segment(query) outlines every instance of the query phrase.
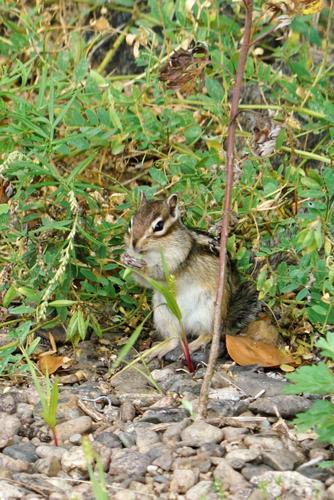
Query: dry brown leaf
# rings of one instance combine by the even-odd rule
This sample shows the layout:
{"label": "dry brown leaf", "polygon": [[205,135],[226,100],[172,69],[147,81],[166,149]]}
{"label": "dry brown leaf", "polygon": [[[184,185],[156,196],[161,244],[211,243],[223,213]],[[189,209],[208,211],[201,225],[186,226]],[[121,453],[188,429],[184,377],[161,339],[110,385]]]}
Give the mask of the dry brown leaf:
{"label": "dry brown leaf", "polygon": [[278,342],[279,338],[279,334],[277,329],[271,322],[270,317],[265,319],[260,319],[253,321],[244,329],[242,331],[240,335],[246,337],[253,339],[254,341],[263,342],[270,345],[276,346]]}
{"label": "dry brown leaf", "polygon": [[226,344],[227,350],[230,356],[235,362],[241,366],[254,365],[259,365],[263,367],[274,367],[291,361],[291,357],[286,353],[275,346],[260,341],[256,341],[251,338],[240,336],[232,336],[226,335]]}
{"label": "dry brown leaf", "polygon": [[207,47],[203,44],[194,42],[186,51],[182,48],[175,51],[171,56],[167,64],[164,65],[160,71],[159,80],[166,83],[167,88],[177,90],[187,94],[194,91],[198,79],[203,80],[204,77],[203,72],[206,66],[209,62]]}
{"label": "dry brown leaf", "polygon": [[93,27],[95,31],[99,32],[103,32],[109,30],[111,27],[108,20],[105,17],[101,16],[101,17],[91,22],[91,26]]}
{"label": "dry brown leaf", "polygon": [[48,373],[49,375],[55,373],[58,368],[67,366],[71,360],[69,357],[65,356],[57,356],[50,354],[45,354],[47,355],[42,355],[39,357],[38,364],[37,362],[38,367],[43,374]]}
{"label": "dry brown leaf", "polygon": [[9,181],[5,179],[0,175],[0,203],[4,204],[7,203],[10,197],[13,196],[14,192],[13,188]]}
{"label": "dry brown leaf", "polygon": [[88,376],[85,371],[81,370],[79,370],[74,373],[72,373],[59,377],[59,382],[62,384],[70,384],[79,383],[88,380]]}

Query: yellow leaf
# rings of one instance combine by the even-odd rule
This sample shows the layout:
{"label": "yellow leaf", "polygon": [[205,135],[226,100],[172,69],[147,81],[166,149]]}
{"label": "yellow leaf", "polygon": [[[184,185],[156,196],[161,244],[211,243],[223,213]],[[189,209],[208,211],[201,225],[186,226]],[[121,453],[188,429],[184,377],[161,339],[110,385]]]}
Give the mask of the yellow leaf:
{"label": "yellow leaf", "polygon": [[287,364],[282,364],[281,363],[280,368],[283,372],[291,372],[295,371],[295,367]]}
{"label": "yellow leaf", "polygon": [[301,10],[301,13],[305,15],[314,14],[319,12],[322,10],[323,4],[322,0],[305,0],[301,2],[303,6]]}

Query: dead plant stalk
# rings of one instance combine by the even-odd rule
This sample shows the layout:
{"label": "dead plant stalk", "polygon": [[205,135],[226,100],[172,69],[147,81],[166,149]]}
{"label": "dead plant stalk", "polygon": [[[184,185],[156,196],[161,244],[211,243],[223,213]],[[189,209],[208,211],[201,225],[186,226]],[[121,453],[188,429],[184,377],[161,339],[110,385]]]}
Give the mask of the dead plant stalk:
{"label": "dead plant stalk", "polygon": [[199,418],[204,418],[207,412],[208,394],[209,388],[219,351],[220,340],[222,328],[222,307],[224,284],[226,275],[227,251],[227,243],[231,208],[231,204],[234,170],[234,151],[236,120],[238,109],[242,82],[250,44],[252,23],[253,4],[252,0],[243,0],[246,11],[245,22],[243,39],[240,50],[240,54],[235,83],[233,89],[229,119],[227,138],[227,144],[226,155],[227,159],[226,170],[226,181],[224,206],[222,215],[223,219],[221,229],[220,258],[220,269],[215,306],[213,330],[213,335],[208,364],[206,372],[201,389],[199,401],[199,410],[198,414]]}

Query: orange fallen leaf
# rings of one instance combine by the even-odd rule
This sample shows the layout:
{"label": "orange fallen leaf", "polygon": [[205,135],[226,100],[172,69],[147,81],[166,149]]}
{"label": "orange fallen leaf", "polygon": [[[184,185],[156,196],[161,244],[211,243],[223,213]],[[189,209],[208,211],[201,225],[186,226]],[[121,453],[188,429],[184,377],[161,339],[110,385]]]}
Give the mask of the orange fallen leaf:
{"label": "orange fallen leaf", "polygon": [[284,363],[289,363],[291,359],[290,355],[272,345],[246,337],[240,336],[232,336],[226,335],[226,344],[227,350],[230,356],[235,362],[241,366],[254,365],[252,364],[259,365],[263,367],[273,367],[278,366]]}
{"label": "orange fallen leaf", "polygon": [[41,355],[40,357],[37,364],[41,372],[45,374],[45,373],[52,374],[59,368],[69,364],[70,360],[71,361],[69,357],[63,356],[56,356],[51,354]]}

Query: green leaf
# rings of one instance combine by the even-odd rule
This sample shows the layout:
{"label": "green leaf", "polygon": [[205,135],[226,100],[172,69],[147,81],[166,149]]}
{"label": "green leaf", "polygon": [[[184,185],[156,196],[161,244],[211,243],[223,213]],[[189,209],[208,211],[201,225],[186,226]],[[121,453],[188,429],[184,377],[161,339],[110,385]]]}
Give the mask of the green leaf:
{"label": "green leaf", "polygon": [[8,203],[4,204],[0,204],[0,215],[3,215],[8,213],[9,211],[9,207]]}
{"label": "green leaf", "polygon": [[306,366],[298,368],[295,372],[287,375],[288,380],[293,383],[284,388],[284,393],[287,394],[309,393],[326,395],[334,392],[334,376],[330,369],[326,365],[325,363],[319,363],[318,365]]}
{"label": "green leaf", "polygon": [[314,402],[311,408],[304,412],[297,415],[293,422],[302,430],[305,430],[311,428],[318,434],[319,440],[330,444],[334,444],[334,405],[329,401],[322,400]]}
{"label": "green leaf", "polygon": [[334,360],[334,333],[332,332],[328,332],[326,336],[326,339],[322,338],[317,341],[316,346],[321,349],[321,354],[333,360]]}
{"label": "green leaf", "polygon": [[2,302],[3,306],[7,308],[9,305],[15,298],[19,296],[19,294],[15,287],[13,286],[11,286],[7,291],[4,296]]}
{"label": "green leaf", "polygon": [[84,340],[86,336],[87,329],[87,325],[82,312],[81,310],[78,310],[77,318],[78,330],[81,340]]}
{"label": "green leaf", "polygon": [[150,175],[153,180],[156,183],[163,186],[167,184],[168,182],[168,180],[165,173],[161,170],[158,169],[154,167],[151,167],[149,170]]}
{"label": "green leaf", "polygon": [[118,355],[116,360],[113,362],[112,366],[112,370],[114,370],[118,368],[118,367],[124,360],[136,342],[138,338],[142,331],[143,327],[147,320],[151,315],[153,313],[149,313],[144,319],[136,328],[126,343],[121,349]]}
{"label": "green leaf", "polygon": [[77,303],[77,301],[65,299],[59,299],[61,300],[57,300],[49,302],[48,305],[54,307],[63,307],[72,305]]}
{"label": "green leaf", "polygon": [[215,79],[211,77],[207,77],[205,80],[205,85],[207,89],[209,96],[211,97],[218,102],[222,100],[224,96],[224,90],[220,83]]}

